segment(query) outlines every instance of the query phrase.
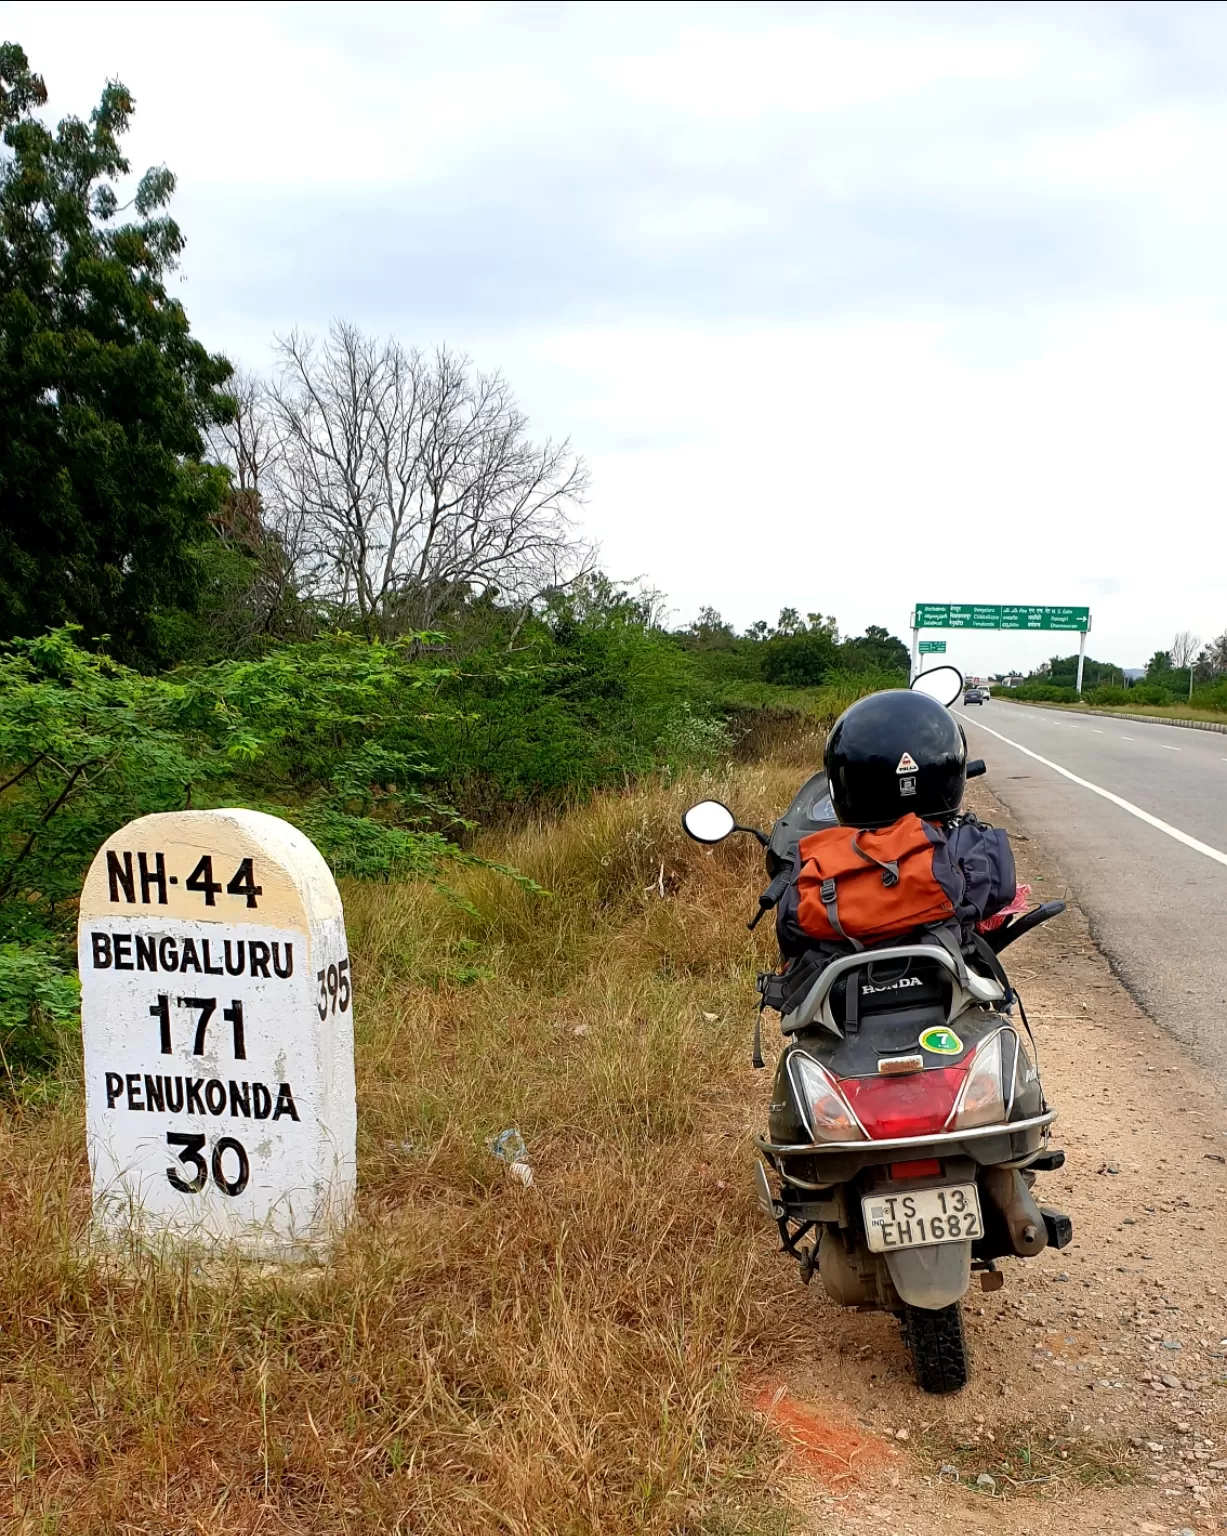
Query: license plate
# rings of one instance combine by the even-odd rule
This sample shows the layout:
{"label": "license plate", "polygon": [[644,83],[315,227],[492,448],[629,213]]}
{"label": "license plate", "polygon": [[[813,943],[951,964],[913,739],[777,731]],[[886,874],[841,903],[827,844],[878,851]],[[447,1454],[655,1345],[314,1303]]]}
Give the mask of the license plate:
{"label": "license plate", "polygon": [[869,1250],[875,1253],[977,1239],[983,1231],[977,1188],[974,1183],[924,1190],[875,1193],[863,1198],[862,1209]]}

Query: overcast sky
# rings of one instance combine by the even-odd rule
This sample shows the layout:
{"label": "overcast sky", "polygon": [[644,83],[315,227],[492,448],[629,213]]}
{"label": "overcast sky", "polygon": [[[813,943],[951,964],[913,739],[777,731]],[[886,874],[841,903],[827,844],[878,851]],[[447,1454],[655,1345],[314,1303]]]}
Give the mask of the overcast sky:
{"label": "overcast sky", "polygon": [[[444,340],[507,374],[541,435],[570,436],[594,471],[586,524],[611,575],[648,578],[684,622],[708,602],[741,627],[789,606],[835,614],[848,634],[878,621],[903,634],[913,601],[1090,604],[1093,655],[1138,666],[1178,628],[1209,635],[1227,628],[1224,533],[1224,359],[1227,354],[1227,10],[1217,4],[520,4],[0,4],[0,21],[47,80],[52,115],[89,111],[108,75],[134,92],[133,170],[164,161],[180,178],[174,209],[188,240],[181,292],[198,335],[239,362],[262,367],[273,333],[343,317],[424,347]],[[950,656],[972,672],[1033,663],[1058,647],[1045,637],[949,634]]]}

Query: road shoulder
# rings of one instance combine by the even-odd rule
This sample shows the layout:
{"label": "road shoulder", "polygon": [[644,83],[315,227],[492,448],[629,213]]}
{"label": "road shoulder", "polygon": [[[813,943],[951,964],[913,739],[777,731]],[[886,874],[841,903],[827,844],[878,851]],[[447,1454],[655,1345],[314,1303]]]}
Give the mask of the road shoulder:
{"label": "road shoulder", "polygon": [[903,1454],[859,1481],[796,1479],[794,1493],[840,1529],[887,1528],[901,1535],[994,1529],[1004,1533],[1214,1529],[1227,1511],[1227,1285],[1216,1258],[1227,1245],[1227,1155],[1222,1101],[1186,1053],[1147,1016],[1112,973],[1050,852],[1029,835],[984,785],[968,798],[982,816],[1012,831],[1021,873],[1038,899],[1071,899],[1068,914],[1010,950],[1006,958],[1036,1031],[1047,1092],[1060,1111],[1054,1142],[1068,1153],[1065,1169],[1039,1178],[1036,1195],[1074,1218],[1074,1245],[1031,1262],[1006,1262],[1004,1290],[968,1295],[967,1313],[974,1358],[972,1386],[953,1399],[924,1398],[913,1388],[891,1318],[841,1312],[814,1288],[795,1299],[807,1321],[805,1359],[786,1382],[797,1401],[832,1405],[878,1444],[890,1439]]}

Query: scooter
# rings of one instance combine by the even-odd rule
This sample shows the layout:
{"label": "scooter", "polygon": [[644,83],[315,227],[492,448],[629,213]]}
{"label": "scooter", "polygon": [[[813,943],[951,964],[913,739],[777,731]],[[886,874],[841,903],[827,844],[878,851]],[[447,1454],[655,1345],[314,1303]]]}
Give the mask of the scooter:
{"label": "scooter", "polygon": [[[924,933],[827,960],[811,978],[792,961],[758,978],[763,1005],[779,1009],[785,1043],[776,1068],[766,1137],[757,1137],[757,1198],[806,1285],[816,1273],[833,1302],[862,1310],[886,1310],[898,1317],[920,1387],[931,1394],[958,1391],[969,1379],[969,1357],[961,1304],[975,1271],[988,1292],[1005,1283],[997,1261],[1066,1247],[1072,1238],[1071,1218],[1034,1200],[1035,1176],[1064,1166],[1064,1152],[1049,1143],[1056,1112],[1045,1098],[1026,1014],[997,957],[1010,945],[1066,909],[1064,902],[1052,901],[1006,919],[958,949]],[[708,845],[741,831],[759,838],[770,878],[751,928],[779,902],[790,880],[798,840],[836,822],[823,772],[810,777],[769,834],[741,825],[721,802],[701,801],[682,817],[687,834]],[[913,683],[951,705],[964,686],[957,668],[942,667],[923,674]],[[983,761],[972,761],[967,776],[984,773]],[[754,1065],[762,1066],[757,1027]]]}

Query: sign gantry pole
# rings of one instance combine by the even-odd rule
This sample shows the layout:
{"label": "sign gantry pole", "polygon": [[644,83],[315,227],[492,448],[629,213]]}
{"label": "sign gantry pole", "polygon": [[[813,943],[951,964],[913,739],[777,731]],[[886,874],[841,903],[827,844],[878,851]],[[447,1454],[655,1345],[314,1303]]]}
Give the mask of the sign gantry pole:
{"label": "sign gantry pole", "polygon": [[911,615],[911,658],[909,682],[914,681],[918,673],[919,667],[919,640],[918,613],[915,609]]}
{"label": "sign gantry pole", "polygon": [[1076,681],[1076,695],[1080,698],[1082,693],[1087,634],[1090,628],[1090,616],[1088,612],[1085,625],[1081,632]]}

